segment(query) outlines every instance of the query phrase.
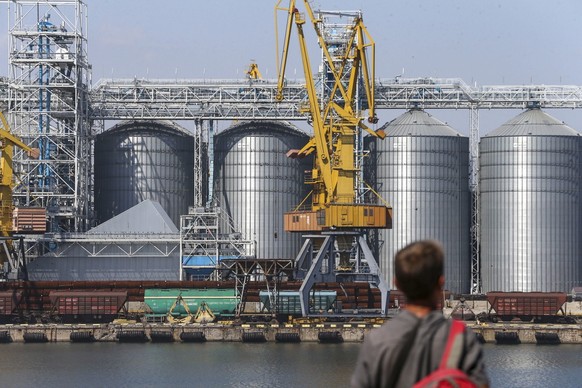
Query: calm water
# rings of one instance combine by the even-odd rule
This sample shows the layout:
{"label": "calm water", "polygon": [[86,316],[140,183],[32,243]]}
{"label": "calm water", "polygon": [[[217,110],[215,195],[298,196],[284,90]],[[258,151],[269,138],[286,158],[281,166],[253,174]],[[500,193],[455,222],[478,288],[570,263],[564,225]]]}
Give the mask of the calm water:
{"label": "calm water", "polygon": [[[9,344],[0,346],[0,387],[153,387],[168,386],[185,387],[346,387],[360,347],[360,344],[322,345],[316,343],[288,344],[245,344],[241,343],[171,344],[122,344],[110,343],[76,344]],[[485,354],[492,387],[582,387],[582,345],[537,346],[533,345],[505,346],[485,345]]]}

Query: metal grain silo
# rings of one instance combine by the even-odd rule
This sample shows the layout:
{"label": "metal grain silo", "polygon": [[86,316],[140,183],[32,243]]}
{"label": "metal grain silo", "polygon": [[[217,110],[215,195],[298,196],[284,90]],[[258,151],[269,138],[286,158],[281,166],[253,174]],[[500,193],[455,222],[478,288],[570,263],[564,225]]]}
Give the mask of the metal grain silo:
{"label": "metal grain silo", "polygon": [[194,147],[194,138],[180,127],[170,122],[148,121],[121,122],[109,130],[97,136],[95,143],[95,210],[99,222],[103,222],[141,202],[147,198],[159,202],[175,224],[179,226],[180,214],[188,214],[188,207],[193,205],[194,193],[193,175]]}
{"label": "metal grain silo", "polygon": [[481,238],[481,270],[483,291],[570,291],[572,287],[581,284],[582,226],[581,137],[579,133],[539,109],[535,108],[524,112],[482,138],[480,144]]}
{"label": "metal grain silo", "polygon": [[371,176],[380,194],[393,208],[393,229],[379,230],[378,237],[379,263],[386,280],[393,287],[393,260],[395,253],[409,243],[422,239],[436,239],[442,243],[446,254],[445,269],[446,289],[456,293],[468,293],[470,286],[470,213],[469,176],[469,139],[461,135],[447,125],[419,109],[412,109],[383,126],[387,136],[384,140],[371,140],[369,145],[373,162]]}
{"label": "metal grain silo", "polygon": [[289,150],[302,148],[309,140],[308,136],[288,124],[280,122],[246,122],[232,127],[219,134],[215,138],[214,156],[215,164],[214,192],[220,206],[230,215],[244,237],[256,241],[255,253],[258,258],[277,258],[294,259],[301,246],[301,236],[284,231],[283,214],[301,203],[308,191],[304,182],[304,171],[311,167],[310,161],[306,159],[301,160],[288,158],[286,154]]}

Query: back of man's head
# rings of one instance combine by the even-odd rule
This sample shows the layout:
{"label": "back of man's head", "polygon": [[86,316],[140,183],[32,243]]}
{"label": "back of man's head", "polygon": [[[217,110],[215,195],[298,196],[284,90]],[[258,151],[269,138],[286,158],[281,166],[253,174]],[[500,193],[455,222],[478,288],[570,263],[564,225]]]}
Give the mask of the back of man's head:
{"label": "back of man's head", "polygon": [[439,280],[443,274],[444,262],[444,252],[441,244],[433,240],[425,240],[412,243],[398,251],[395,257],[395,276],[397,285],[400,290],[404,292],[409,302],[430,301],[433,297],[434,291],[440,288]]}

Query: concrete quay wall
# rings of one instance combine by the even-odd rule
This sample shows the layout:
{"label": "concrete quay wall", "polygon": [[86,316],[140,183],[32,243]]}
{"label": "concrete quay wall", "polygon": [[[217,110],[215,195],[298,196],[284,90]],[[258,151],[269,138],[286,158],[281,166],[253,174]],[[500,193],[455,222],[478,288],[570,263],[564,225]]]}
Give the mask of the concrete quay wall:
{"label": "concrete quay wall", "polygon": [[334,324],[255,324],[229,325],[213,324],[171,324],[153,323],[151,324],[68,324],[0,325],[0,333],[7,332],[12,342],[25,342],[25,333],[44,333],[47,342],[70,342],[72,332],[86,332],[91,333],[95,341],[118,341],[118,335],[122,333],[143,331],[149,341],[152,337],[152,333],[168,332],[172,333],[172,338],[176,341],[180,341],[180,335],[185,332],[202,332],[207,341],[230,342],[242,342],[245,333],[263,333],[266,342],[275,342],[277,333],[296,333],[302,342],[319,342],[319,332],[339,332],[343,342],[362,342],[366,332],[381,325],[340,323]]}
{"label": "concrete quay wall", "polygon": [[513,323],[488,323],[476,324],[475,322],[466,324],[476,333],[482,335],[486,343],[497,343],[496,337],[497,333],[501,333],[505,334],[512,333],[516,333],[520,343],[537,344],[536,334],[555,335],[559,338],[559,343],[566,344],[582,344],[582,325],[578,324],[565,324],[561,325],[555,324],[535,324]]}
{"label": "concrete quay wall", "polygon": [[[320,342],[320,333],[338,334],[341,342],[361,342],[367,333],[380,326],[379,324],[355,323],[264,324],[258,323],[237,325],[207,324],[167,324],[156,323],[152,324],[53,324],[21,325],[0,325],[0,334],[7,333],[11,342],[25,342],[25,333],[33,333],[37,336],[44,334],[47,342],[71,342],[71,333],[77,332],[90,333],[95,341],[116,342],[120,333],[134,332],[143,332],[145,341],[152,340],[152,333],[168,333],[174,341],[178,342],[182,333],[203,333],[206,341],[225,342],[240,342],[244,341],[245,334],[262,335],[265,342],[275,342],[277,334],[284,334],[293,333],[303,342]],[[542,333],[557,336],[559,343],[570,344],[582,344],[582,324],[565,325],[512,323],[480,324],[468,321],[467,325],[487,343],[496,343],[499,333],[517,333],[512,335],[518,337],[520,343],[537,343],[536,333]]]}

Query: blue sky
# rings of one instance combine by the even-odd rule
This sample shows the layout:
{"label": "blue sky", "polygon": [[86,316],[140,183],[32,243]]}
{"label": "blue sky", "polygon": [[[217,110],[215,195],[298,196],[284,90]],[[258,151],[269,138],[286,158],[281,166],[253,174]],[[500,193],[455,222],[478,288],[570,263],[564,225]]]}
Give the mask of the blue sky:
{"label": "blue sky", "polygon": [[[404,73],[404,77],[458,77],[469,83],[481,85],[504,84],[565,84],[582,85],[582,44],[578,42],[582,33],[582,4],[579,0],[529,1],[521,0],[489,1],[463,0],[315,0],[313,8],[350,10],[361,9],[367,26],[376,42],[377,52],[377,76],[389,78]],[[93,66],[93,82],[103,78],[242,78],[250,59],[256,60],[265,77],[276,77],[274,25],[274,0],[157,1],[143,0],[89,0],[89,59]],[[481,111],[481,133],[488,132],[520,112],[516,111]],[[465,133],[469,120],[466,111],[430,111],[433,115]],[[0,13],[0,75],[7,75],[7,44],[6,7],[3,3]],[[582,131],[582,111],[558,110],[548,112]],[[293,46],[287,75],[291,78],[303,76],[297,49]],[[383,111],[379,117],[386,122],[403,111]],[[318,57],[316,46],[312,44],[314,62]]]}

